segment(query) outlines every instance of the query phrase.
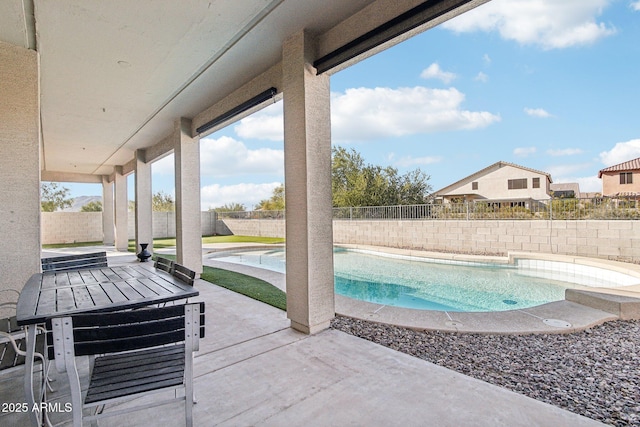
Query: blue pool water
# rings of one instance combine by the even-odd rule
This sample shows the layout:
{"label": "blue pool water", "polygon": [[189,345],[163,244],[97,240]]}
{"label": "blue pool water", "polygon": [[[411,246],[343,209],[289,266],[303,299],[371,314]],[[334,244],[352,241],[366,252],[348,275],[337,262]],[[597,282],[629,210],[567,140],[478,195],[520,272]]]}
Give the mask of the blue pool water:
{"label": "blue pool water", "polygon": [[[502,311],[530,307],[564,299],[565,289],[574,285],[567,282],[538,278],[520,274],[517,268],[512,266],[477,263],[444,264],[435,260],[408,260],[341,249],[335,249],[334,255],[335,289],[337,294],[374,303],[416,309],[471,312],[484,311]],[[285,255],[283,249],[225,253],[211,257],[217,260],[253,266],[285,273]]]}

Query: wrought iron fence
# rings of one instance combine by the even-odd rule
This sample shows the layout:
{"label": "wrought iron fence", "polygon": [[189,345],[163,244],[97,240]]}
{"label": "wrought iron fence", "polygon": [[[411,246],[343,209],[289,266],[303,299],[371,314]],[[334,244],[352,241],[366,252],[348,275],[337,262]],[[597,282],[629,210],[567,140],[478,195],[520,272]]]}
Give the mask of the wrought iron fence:
{"label": "wrought iron fence", "polygon": [[[338,220],[445,220],[449,219],[470,220],[502,219],[547,220],[589,220],[640,219],[640,204],[638,200],[632,199],[592,198],[588,199],[568,199],[509,201],[482,201],[458,203],[439,203],[415,205],[360,207],[339,207],[333,209],[333,219]],[[245,212],[230,212],[218,213],[218,218],[247,219],[285,219],[284,211],[247,211]]]}

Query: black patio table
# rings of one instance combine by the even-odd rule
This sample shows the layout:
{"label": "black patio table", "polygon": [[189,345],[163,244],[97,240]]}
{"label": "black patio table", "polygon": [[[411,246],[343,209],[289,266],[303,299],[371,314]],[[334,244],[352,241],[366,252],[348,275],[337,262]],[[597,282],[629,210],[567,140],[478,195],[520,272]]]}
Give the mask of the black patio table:
{"label": "black patio table", "polygon": [[33,381],[32,379],[37,325],[42,324],[48,319],[78,313],[116,311],[136,308],[195,297],[200,293],[193,287],[164,272],[147,265],[123,265],[119,266],[84,269],[71,271],[38,273],[31,276],[21,292],[17,305],[17,321],[19,325],[25,326],[28,344],[25,372],[25,394],[32,424],[37,427],[42,421],[40,403],[35,400]]}

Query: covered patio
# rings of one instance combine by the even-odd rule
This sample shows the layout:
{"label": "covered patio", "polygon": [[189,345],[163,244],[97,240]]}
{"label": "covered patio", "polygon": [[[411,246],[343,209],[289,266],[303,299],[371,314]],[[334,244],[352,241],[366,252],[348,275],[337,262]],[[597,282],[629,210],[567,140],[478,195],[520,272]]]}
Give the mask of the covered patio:
{"label": "covered patio", "polygon": [[[293,330],[285,313],[280,310],[198,279],[196,285],[206,306],[206,335],[195,358],[194,380],[197,403],[194,408],[194,426],[272,426],[383,425],[422,426],[427,425],[450,426],[468,425],[483,426],[519,426],[552,425],[590,426],[603,425],[595,421],[370,342],[335,330],[309,335]],[[184,426],[182,403],[100,420],[99,426]],[[64,378],[52,383],[57,391],[48,396],[56,409],[49,415],[53,424],[63,426],[71,425],[71,416],[62,409],[69,398]],[[0,387],[3,402],[21,401],[22,370],[11,377],[2,376]],[[28,415],[23,413],[1,413],[0,425],[28,426]],[[136,262],[133,256],[114,255],[109,258],[110,265]],[[161,393],[143,399],[161,399]]]}
{"label": "covered patio", "polygon": [[[207,306],[207,335],[195,360],[196,425],[598,425],[593,421],[327,328],[335,314],[333,282],[331,195],[330,75],[488,0],[340,0],[162,1],[111,2],[8,0],[0,4],[0,175],[1,289],[21,289],[31,275],[40,271],[40,181],[96,183],[102,185],[104,244],[127,251],[127,175],[135,174],[135,202],[136,242],[151,242],[151,163],[173,152],[175,158],[177,262],[201,273],[199,139],[282,98],[284,103],[287,264],[286,287],[288,308],[286,313],[198,280],[195,284]],[[182,425],[181,409],[150,411],[108,420],[100,425]],[[21,372],[15,377],[3,375],[0,385],[3,402],[22,402]],[[2,411],[0,425],[28,425],[28,414]],[[59,381],[51,402],[65,402],[64,381]],[[66,426],[69,413],[52,411],[51,420]],[[118,262],[136,262],[124,256]]]}

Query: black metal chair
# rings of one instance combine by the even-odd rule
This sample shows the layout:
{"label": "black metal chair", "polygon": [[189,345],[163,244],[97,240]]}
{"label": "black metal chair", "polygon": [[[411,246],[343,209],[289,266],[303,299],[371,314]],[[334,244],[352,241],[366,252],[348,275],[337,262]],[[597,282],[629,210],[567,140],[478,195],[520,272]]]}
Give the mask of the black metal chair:
{"label": "black metal chair", "polygon": [[106,252],[99,252],[64,256],[43,258],[41,261],[43,272],[53,272],[75,270],[87,268],[93,268],[108,267]]}
{"label": "black metal chair", "polygon": [[173,261],[166,258],[161,257],[157,257],[155,261],[154,266],[155,268],[166,272],[170,274],[173,274],[174,265]]}
{"label": "black metal chair", "polygon": [[[84,420],[94,420],[171,403],[177,400],[185,402],[185,420],[188,427],[193,426],[193,352],[198,350],[200,338],[204,337],[204,303],[196,303],[157,308],[95,314],[80,314],[67,317],[50,319],[47,323],[48,336],[52,338],[53,348],[49,348],[49,358],[54,359],[58,371],[67,373],[70,385],[73,410],[73,427],[81,427]],[[84,408],[96,408],[108,404],[128,401],[140,394],[160,391],[168,389],[184,389],[184,395],[155,401],[137,406],[106,413],[100,411],[88,416],[83,416]],[[82,355],[95,356],[89,385],[84,401],[75,359]]]}

